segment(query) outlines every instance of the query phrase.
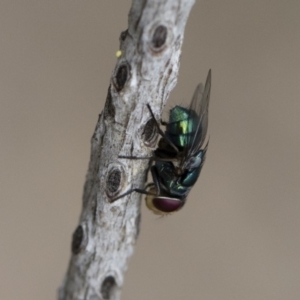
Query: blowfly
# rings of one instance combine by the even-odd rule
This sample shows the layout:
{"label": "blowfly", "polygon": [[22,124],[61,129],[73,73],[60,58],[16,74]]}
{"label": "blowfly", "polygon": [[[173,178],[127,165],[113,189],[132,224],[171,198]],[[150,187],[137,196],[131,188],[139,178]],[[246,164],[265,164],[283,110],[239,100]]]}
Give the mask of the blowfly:
{"label": "blowfly", "polygon": [[[161,130],[149,104],[147,105],[151,115],[154,120],[161,138],[158,143],[158,147],[154,152],[154,156],[150,158],[150,169],[153,182],[147,185],[145,189],[132,189],[114,199],[116,200],[135,191],[139,193],[146,194],[146,206],[156,214],[168,214],[179,210],[184,206],[188,194],[193,186],[196,182],[199,176],[205,160],[207,150],[208,142],[205,143],[207,134],[208,124],[208,110],[211,86],[211,69],[208,74],[204,88],[202,84],[198,84],[189,107],[175,106],[169,113],[169,121],[161,123],[166,127],[165,132]],[[121,156],[119,158],[146,159],[142,157],[128,157]]]}

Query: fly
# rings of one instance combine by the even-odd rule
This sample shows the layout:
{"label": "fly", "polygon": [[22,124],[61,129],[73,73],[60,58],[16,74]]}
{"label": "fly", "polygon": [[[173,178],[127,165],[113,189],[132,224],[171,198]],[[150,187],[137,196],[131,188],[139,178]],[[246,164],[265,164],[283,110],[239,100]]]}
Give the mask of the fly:
{"label": "fly", "polygon": [[[132,189],[114,199],[116,200],[135,191],[147,195],[146,200],[146,206],[156,214],[168,214],[179,210],[184,206],[188,194],[196,182],[199,176],[205,160],[208,143],[205,143],[208,126],[208,110],[211,86],[211,69],[208,74],[204,88],[202,84],[198,85],[195,91],[191,102],[189,108],[177,106],[170,110],[168,123],[162,122],[166,129],[164,133],[161,129],[158,122],[155,117],[149,104],[147,106],[162,138],[159,140],[158,147],[154,152],[154,156],[150,158],[150,171],[152,176],[153,182],[147,185],[145,189]],[[144,157],[130,157],[120,156],[120,158],[141,159],[147,159]]]}

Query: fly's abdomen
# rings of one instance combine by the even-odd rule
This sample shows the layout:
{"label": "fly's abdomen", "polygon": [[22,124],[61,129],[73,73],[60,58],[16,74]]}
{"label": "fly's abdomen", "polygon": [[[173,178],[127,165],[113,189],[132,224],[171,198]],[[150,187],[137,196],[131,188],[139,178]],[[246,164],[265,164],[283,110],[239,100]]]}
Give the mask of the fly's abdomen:
{"label": "fly's abdomen", "polygon": [[193,170],[186,173],[182,175],[181,180],[181,182],[182,186],[187,187],[192,187],[196,182],[199,176],[201,171],[201,167],[200,167],[193,169]]}
{"label": "fly's abdomen", "polygon": [[191,187],[195,184],[198,179],[199,176],[205,160],[205,156],[206,152],[205,150],[200,150],[198,154],[193,157],[191,158],[193,158],[190,162],[190,169],[186,169],[186,171],[181,177],[181,181],[182,185],[187,187]]}

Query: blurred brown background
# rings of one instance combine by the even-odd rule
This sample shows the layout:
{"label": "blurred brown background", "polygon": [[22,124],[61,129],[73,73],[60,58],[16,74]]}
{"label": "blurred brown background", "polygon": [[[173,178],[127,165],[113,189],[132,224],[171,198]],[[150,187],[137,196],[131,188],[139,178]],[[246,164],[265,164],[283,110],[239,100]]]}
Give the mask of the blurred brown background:
{"label": "blurred brown background", "polygon": [[[135,254],[132,258],[126,275],[122,300],[182,299],[223,300],[300,300],[300,198],[300,140],[299,135],[300,119],[300,0],[198,0],[193,9],[186,30],[178,84],[168,104],[189,101],[197,83],[205,80],[209,67],[214,71],[210,110],[210,142],[207,160],[200,179],[191,193],[184,209],[173,216],[158,218],[143,206],[142,227]],[[127,14],[132,1],[58,0],[0,0],[0,244],[0,299],[55,299],[56,291],[64,276],[69,261],[71,235],[77,224],[81,205],[81,197],[90,154],[90,141],[99,113],[103,107],[110,76],[115,64],[119,33],[127,27]]]}

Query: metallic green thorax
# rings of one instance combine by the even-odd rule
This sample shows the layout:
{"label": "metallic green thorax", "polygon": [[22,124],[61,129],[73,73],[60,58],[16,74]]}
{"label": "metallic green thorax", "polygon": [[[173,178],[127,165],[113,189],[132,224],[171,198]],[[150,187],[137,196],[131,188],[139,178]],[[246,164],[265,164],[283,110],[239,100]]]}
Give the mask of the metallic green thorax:
{"label": "metallic green thorax", "polygon": [[[169,122],[166,128],[166,134],[177,147],[182,148],[186,146],[188,142],[191,135],[194,133],[195,123],[198,118],[195,112],[191,111],[190,110],[180,106],[176,106],[170,111]],[[191,116],[192,112],[195,115]]]}

